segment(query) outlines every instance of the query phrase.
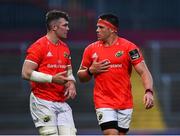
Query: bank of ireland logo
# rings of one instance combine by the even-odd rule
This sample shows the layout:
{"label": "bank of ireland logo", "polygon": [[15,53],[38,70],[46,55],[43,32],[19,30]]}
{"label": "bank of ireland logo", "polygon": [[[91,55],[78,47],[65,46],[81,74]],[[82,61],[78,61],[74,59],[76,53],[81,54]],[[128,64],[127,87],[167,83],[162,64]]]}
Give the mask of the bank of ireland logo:
{"label": "bank of ireland logo", "polygon": [[117,57],[118,57],[122,56],[124,52],[123,51],[119,51],[114,55]]}

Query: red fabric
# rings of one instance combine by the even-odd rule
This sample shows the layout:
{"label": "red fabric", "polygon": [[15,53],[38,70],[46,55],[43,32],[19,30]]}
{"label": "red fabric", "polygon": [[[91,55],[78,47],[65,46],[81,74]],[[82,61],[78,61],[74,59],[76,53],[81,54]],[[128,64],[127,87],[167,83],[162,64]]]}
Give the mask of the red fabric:
{"label": "red fabric", "polygon": [[133,104],[132,96],[131,91],[131,87],[130,78],[132,69],[132,65],[135,65],[139,63],[143,60],[143,55],[139,52],[140,56],[140,57],[135,59],[131,59],[129,52],[136,49],[139,51],[139,50],[137,46],[127,40],[122,38],[118,38],[118,40],[112,45],[107,47],[103,46],[103,42],[99,41],[96,42],[89,45],[85,50],[83,56],[82,62],[82,66],[87,67],[89,67],[92,63],[95,57],[98,57],[98,61],[104,60],[106,59],[111,62],[111,65],[108,72],[103,73],[95,75],[94,97],[95,107],[96,108],[105,108],[121,109],[132,108]]}
{"label": "red fabric", "polygon": [[109,22],[105,20],[99,19],[97,24],[100,25],[104,25],[109,28],[115,31],[117,31],[117,27],[115,26]]}
{"label": "red fabric", "polygon": [[[26,60],[30,60],[38,64],[38,66],[37,71],[52,75],[54,75],[60,72],[66,71],[67,69],[67,65],[71,65],[71,61],[69,55],[70,57],[70,52],[66,44],[61,41],[59,41],[59,45],[55,45],[52,43],[44,36],[38,40],[33,44],[30,47],[27,51],[27,53]],[[32,88],[32,90],[35,96],[36,96],[43,99],[53,101],[65,101],[66,98],[64,96],[64,86],[55,84],[53,83],[45,83],[31,82]]]}

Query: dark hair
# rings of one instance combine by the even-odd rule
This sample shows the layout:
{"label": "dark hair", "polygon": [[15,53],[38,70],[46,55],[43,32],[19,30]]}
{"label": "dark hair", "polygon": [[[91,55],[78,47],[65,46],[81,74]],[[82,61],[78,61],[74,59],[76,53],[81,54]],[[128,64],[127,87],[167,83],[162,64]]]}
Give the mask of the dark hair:
{"label": "dark hair", "polygon": [[59,18],[63,18],[68,21],[69,21],[69,17],[67,13],[62,11],[56,10],[52,10],[48,12],[47,11],[46,18],[46,26],[48,30],[52,29],[50,27],[50,23],[55,20],[58,20]]}
{"label": "dark hair", "polygon": [[119,20],[117,16],[112,14],[103,14],[98,17],[99,18],[103,20],[105,20],[109,22],[118,28],[119,26]]}

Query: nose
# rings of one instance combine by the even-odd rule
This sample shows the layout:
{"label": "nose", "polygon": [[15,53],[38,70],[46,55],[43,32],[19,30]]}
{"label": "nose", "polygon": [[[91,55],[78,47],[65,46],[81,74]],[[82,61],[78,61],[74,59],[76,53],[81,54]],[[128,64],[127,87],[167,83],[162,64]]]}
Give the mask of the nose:
{"label": "nose", "polygon": [[97,34],[99,31],[99,26],[96,30]]}
{"label": "nose", "polygon": [[68,32],[70,29],[68,25],[67,28]]}

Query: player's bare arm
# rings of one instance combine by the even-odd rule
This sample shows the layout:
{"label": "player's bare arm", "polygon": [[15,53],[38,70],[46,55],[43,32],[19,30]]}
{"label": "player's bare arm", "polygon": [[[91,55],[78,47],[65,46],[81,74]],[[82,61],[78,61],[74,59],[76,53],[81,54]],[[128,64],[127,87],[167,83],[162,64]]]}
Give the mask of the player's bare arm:
{"label": "player's bare arm", "polygon": [[66,78],[67,72],[67,71],[62,72],[58,73],[55,75],[54,76],[40,72],[37,72],[36,70],[38,66],[39,65],[34,62],[27,60],[26,59],[23,65],[22,72],[22,78],[26,80],[29,80],[37,82],[50,82],[62,85],[66,83],[66,82],[72,80],[70,79],[67,77]]}
{"label": "player's bare arm", "polygon": [[153,89],[153,80],[151,75],[144,61],[138,64],[134,67],[137,72],[140,76],[142,80],[143,84],[144,87],[146,91],[145,90],[145,94],[143,98],[143,99],[145,106],[146,109],[149,109],[153,107],[154,106]]}
{"label": "player's bare arm", "polygon": [[72,80],[75,84],[76,81],[73,74],[72,70],[72,66],[70,65],[68,65],[67,68],[67,76],[70,80],[71,78],[71,82]]}
{"label": "player's bare arm", "polygon": [[92,76],[92,75],[93,74],[89,73],[88,68],[81,66],[80,65],[79,71],[78,69],[77,75],[81,83],[82,82],[89,82],[87,81],[91,80]]}
{"label": "player's bare arm", "polygon": [[70,66],[69,64],[67,67],[67,75],[70,80],[71,78],[71,81],[68,81],[65,85],[65,89],[64,96],[68,97],[67,98],[67,99],[72,98],[70,99],[74,99],[77,93],[76,94],[76,90],[75,85],[76,81],[73,75],[72,68],[71,64]]}
{"label": "player's bare arm", "polygon": [[22,78],[26,80],[30,80],[31,74],[33,71],[37,69],[38,65],[37,63],[29,61],[30,60],[25,60],[22,68]]}

